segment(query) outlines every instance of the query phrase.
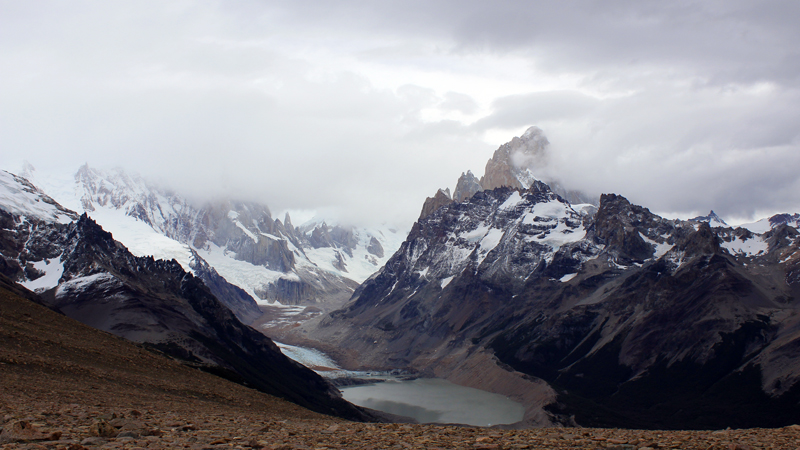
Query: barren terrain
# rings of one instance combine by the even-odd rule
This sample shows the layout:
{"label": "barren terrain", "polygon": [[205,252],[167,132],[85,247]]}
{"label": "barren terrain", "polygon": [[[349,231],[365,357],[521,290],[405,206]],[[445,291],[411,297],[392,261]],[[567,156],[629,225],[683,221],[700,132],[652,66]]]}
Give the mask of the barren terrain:
{"label": "barren terrain", "polygon": [[759,448],[800,449],[800,426],[772,429],[705,431],[650,431],[607,429],[561,428],[514,430],[488,429],[458,426],[354,423],[310,412],[284,401],[185,366],[116,337],[84,326],[0,287],[0,448],[59,449],[81,450],[85,448],[156,449],[179,448],[353,449],[412,448],[617,448],[754,449]]}

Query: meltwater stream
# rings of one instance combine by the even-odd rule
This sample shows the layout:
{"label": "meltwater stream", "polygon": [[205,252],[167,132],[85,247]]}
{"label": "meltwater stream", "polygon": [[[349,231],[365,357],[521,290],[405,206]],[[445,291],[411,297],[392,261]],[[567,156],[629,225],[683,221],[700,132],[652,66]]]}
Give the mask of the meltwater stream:
{"label": "meltwater stream", "polygon": [[442,379],[416,379],[411,381],[390,380],[373,384],[342,388],[341,390],[345,399],[357,405],[390,413],[414,418],[422,423],[454,423],[478,426],[488,426],[513,423],[523,420],[524,406],[501,395],[454,384]]}

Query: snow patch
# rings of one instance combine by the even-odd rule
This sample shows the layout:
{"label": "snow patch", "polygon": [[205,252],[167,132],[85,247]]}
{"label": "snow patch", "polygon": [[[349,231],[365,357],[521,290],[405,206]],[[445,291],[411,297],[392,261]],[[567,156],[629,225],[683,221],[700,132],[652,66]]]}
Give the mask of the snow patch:
{"label": "snow patch", "polygon": [[514,191],[498,209],[503,210],[512,209],[517,206],[520,202],[524,201],[523,199],[517,191]]}
{"label": "snow patch", "polygon": [[652,258],[659,259],[672,249],[674,246],[674,244],[663,243],[659,243],[656,241],[651,239],[644,235],[640,233],[640,237],[646,242],[654,247],[654,254]]}
{"label": "snow patch", "polygon": [[53,288],[57,286],[60,279],[63,274],[64,268],[63,264],[61,261],[61,255],[59,257],[31,263],[36,270],[45,273],[42,276],[34,280],[30,280],[20,283],[28,289],[35,292],[45,291]]}
{"label": "snow patch", "polygon": [[751,238],[746,240],[742,240],[738,238],[735,239],[731,242],[722,242],[721,247],[725,248],[731,255],[741,255],[749,257],[765,253],[768,249],[768,245],[761,236],[754,236]]}
{"label": "snow patch", "polygon": [[113,235],[114,239],[125,245],[132,254],[139,257],[151,256],[155,259],[170,260],[175,259],[185,271],[191,272],[191,251],[188,246],[170,238],[157,231],[147,224],[127,215],[122,210],[106,207],[98,207],[95,211],[89,212],[89,216]]}
{"label": "snow patch", "polygon": [[489,230],[481,241],[478,247],[478,257],[476,263],[479,266],[489,253],[498,245],[505,234],[504,230],[494,228]]}
{"label": "snow patch", "polygon": [[476,243],[482,240],[486,235],[491,227],[485,225],[481,225],[474,229],[458,236],[460,238],[462,238],[472,243]]}
{"label": "snow patch", "polygon": [[559,280],[560,282],[565,283],[571,280],[576,276],[577,276],[577,273],[571,273],[573,274],[569,274],[562,276]]}
{"label": "snow patch", "polygon": [[95,274],[73,278],[59,285],[56,291],[56,298],[61,297],[67,294],[74,294],[86,290],[91,286],[114,283],[116,280],[111,274],[104,272]]}
{"label": "snow patch", "polygon": [[771,230],[771,225],[768,218],[765,218],[758,221],[751,223],[746,223],[739,226],[740,228],[744,228],[752,232],[757,234],[761,234]]}
{"label": "snow patch", "polygon": [[450,283],[454,278],[454,276],[450,276],[440,280],[440,285],[443,290],[447,285],[451,284]]}

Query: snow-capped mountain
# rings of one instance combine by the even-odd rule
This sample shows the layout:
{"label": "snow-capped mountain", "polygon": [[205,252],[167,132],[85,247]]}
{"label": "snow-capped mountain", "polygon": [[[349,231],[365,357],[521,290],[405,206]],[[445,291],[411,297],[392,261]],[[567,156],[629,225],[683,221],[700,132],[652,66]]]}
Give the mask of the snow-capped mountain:
{"label": "snow-capped mountain", "polygon": [[0,172],[0,272],[4,286],[10,280],[37,292],[41,302],[80,322],[155,349],[195,367],[242,381],[252,387],[294,402],[319,412],[357,419],[369,417],[342,399],[333,388],[315,373],[288,359],[269,338],[240,322],[230,309],[219,300],[213,291],[232,296],[242,295],[198,259],[195,270],[211,278],[210,284],[186,271],[175,261],[156,260],[152,257],[136,257],[85,214],[80,217],[58,204],[23,178]]}
{"label": "snow-capped mountain", "polygon": [[800,232],[785,222],[762,234],[744,229],[710,225],[710,220],[686,221],[664,219],[616,194],[602,195],[597,209],[576,207],[538,180],[526,188],[501,187],[477,192],[464,200],[444,202],[419,219],[404,243],[382,269],[360,286],[347,306],[304,326],[305,336],[317,339],[359,368],[412,370],[507,395],[524,403],[526,424],[577,423],[583,425],[661,428],[695,428],[781,426],[800,421]]}
{"label": "snow-capped mountain", "polygon": [[698,216],[688,220],[691,222],[698,223],[704,222],[708,223],[710,227],[728,227],[728,224],[721,218],[712,210],[708,215],[704,216]]}
{"label": "snow-capped mountain", "polygon": [[65,208],[32,184],[25,178],[0,170],[0,208],[8,213],[23,217],[30,217],[42,221],[49,222],[68,223],[78,219],[76,213]]}
{"label": "snow-capped mountain", "polygon": [[[79,212],[85,212],[108,229],[137,255],[153,255],[157,258],[175,259],[187,270],[193,270],[193,261],[199,258],[229,282],[239,287],[262,303],[279,302],[285,304],[319,304],[327,309],[340,305],[349,298],[355,288],[383,264],[403,240],[405,233],[391,228],[371,229],[328,225],[323,221],[317,221],[295,228],[287,214],[283,220],[273,219],[268,207],[253,202],[223,201],[195,203],[174,191],[163,188],[140,177],[129,175],[120,169],[104,171],[84,165],[74,175],[74,179],[55,185],[51,180],[49,188],[67,204],[77,205]],[[27,166],[26,173],[36,180],[35,169]]]}

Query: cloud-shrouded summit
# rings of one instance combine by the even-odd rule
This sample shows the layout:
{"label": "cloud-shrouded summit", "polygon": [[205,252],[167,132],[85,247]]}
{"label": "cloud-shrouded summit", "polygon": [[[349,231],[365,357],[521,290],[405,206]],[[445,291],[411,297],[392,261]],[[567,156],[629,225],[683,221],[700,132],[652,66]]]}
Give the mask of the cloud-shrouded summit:
{"label": "cloud-shrouded summit", "polygon": [[287,209],[325,212],[345,222],[412,222],[425,198],[441,186],[449,186],[467,168],[479,174],[493,151],[536,124],[549,142],[546,170],[566,186],[593,195],[613,191],[660,212],[689,218],[713,210],[726,220],[755,220],[776,213],[800,212],[800,68],[797,49],[800,6],[794,2],[565,2],[391,1],[365,5],[361,2],[260,2],[243,0],[235,2],[0,2],[0,161],[4,169],[18,172],[23,158],[40,169],[65,166],[123,167],[203,195],[266,202],[275,212]]}

